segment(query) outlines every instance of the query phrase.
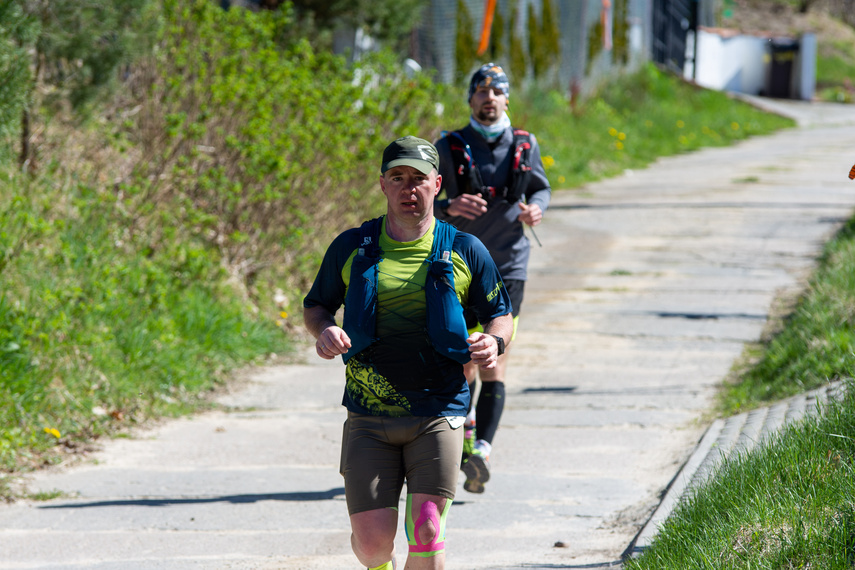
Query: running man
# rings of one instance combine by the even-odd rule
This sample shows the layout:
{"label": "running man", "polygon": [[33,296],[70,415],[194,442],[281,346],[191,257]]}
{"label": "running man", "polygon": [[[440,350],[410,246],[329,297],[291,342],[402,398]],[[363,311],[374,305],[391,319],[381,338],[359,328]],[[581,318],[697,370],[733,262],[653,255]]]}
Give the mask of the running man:
{"label": "running man", "polygon": [[[435,143],[440,156],[440,172],[445,198],[437,201],[435,208],[438,217],[479,238],[486,246],[498,267],[512,302],[515,334],[522,303],[531,243],[524,233],[524,225],[537,226],[550,203],[551,191],[534,134],[512,128],[508,115],[509,81],[501,66],[489,63],[480,67],[471,78],[468,94],[471,115],[469,124],[460,130],[449,133]],[[481,386],[479,396],[467,423],[467,441],[462,468],[466,476],[464,490],[481,494],[490,476],[489,457],[505,403],[505,383],[508,353],[504,353],[496,367],[479,371],[475,365],[466,365],[465,372],[470,385],[480,376]],[[477,331],[477,320],[467,313],[467,324]]]}
{"label": "running man", "polygon": [[[485,370],[494,368],[512,332],[511,304],[497,268],[480,240],[434,218],[434,201],[440,190],[439,154],[429,141],[406,136],[389,144],[383,153],[379,185],[387,200],[386,214],[339,235],[328,248],[312,288],[304,300],[305,327],[316,339],[317,355],[329,360],[341,355],[346,365],[343,404],[348,411],[343,434],[341,466],[352,530],[351,545],[360,563],[370,569],[395,569],[395,542],[400,496],[406,481],[407,493],[404,516],[409,548],[406,569],[444,569],[446,520],[456,489],[463,444],[463,426],[471,396],[463,369],[465,362]],[[485,332],[468,333],[463,314],[464,304],[475,316]],[[343,324],[337,325],[334,314],[344,304]]]}

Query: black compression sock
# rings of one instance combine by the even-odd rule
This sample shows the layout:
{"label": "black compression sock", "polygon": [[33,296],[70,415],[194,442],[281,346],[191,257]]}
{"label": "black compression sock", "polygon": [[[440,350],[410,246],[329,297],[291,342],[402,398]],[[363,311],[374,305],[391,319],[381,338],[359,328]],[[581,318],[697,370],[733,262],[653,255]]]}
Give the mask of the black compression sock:
{"label": "black compression sock", "polygon": [[505,399],[505,387],[504,382],[482,382],[481,389],[476,408],[477,419],[476,432],[477,439],[481,439],[491,443],[498,427],[503,410]]}

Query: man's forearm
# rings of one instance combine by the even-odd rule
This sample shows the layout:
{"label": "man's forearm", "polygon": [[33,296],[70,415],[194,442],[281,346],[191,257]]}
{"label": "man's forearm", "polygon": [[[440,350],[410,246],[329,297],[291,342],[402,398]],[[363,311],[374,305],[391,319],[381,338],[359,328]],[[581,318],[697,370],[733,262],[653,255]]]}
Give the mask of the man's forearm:
{"label": "man's forearm", "polygon": [[526,202],[529,205],[538,205],[544,214],[548,208],[551,201],[551,187],[546,187],[532,193],[527,197]]}
{"label": "man's forearm", "polygon": [[304,324],[308,331],[317,339],[325,330],[331,326],[336,326],[334,315],[330,313],[327,309],[322,306],[316,306],[312,307],[304,308]]}
{"label": "man's forearm", "polygon": [[513,332],[513,318],[511,314],[509,314],[494,318],[483,326],[485,334],[487,334],[499,336],[503,338],[506,346],[510,343]]}

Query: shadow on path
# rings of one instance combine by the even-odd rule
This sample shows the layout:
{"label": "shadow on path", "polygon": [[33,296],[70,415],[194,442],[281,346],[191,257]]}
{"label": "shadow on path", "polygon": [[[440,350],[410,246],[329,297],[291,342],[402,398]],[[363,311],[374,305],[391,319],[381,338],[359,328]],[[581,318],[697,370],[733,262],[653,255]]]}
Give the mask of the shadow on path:
{"label": "shadow on path", "polygon": [[215,497],[180,498],[160,498],[102,501],[87,503],[74,503],[40,506],[39,509],[56,509],[106,507],[141,506],[148,507],[159,507],[175,505],[213,503],[222,502],[237,504],[248,504],[263,501],[290,501],[295,502],[331,500],[344,494],[344,487],[320,492],[303,492],[272,494],[250,494]]}

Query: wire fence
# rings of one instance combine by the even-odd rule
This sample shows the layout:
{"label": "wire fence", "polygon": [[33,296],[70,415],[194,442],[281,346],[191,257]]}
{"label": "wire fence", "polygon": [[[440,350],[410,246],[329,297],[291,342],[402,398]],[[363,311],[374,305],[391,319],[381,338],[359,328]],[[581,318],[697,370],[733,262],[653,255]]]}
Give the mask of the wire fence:
{"label": "wire fence", "polygon": [[[654,5],[658,0],[496,0],[491,40],[504,43],[498,51],[504,54],[495,61],[511,71],[512,80],[525,86],[535,85],[566,90],[570,93],[586,93],[612,75],[636,68],[651,57]],[[475,43],[481,37],[488,3],[484,0],[432,0],[426,10],[421,24],[414,33],[414,40],[411,44],[411,57],[423,67],[434,69],[440,82],[452,83],[469,74],[473,69],[459,70],[458,29],[461,8],[469,15],[471,24],[469,36]],[[531,48],[531,30],[553,25],[558,34],[558,52],[548,68],[536,74],[533,69]],[[517,37],[527,64],[521,74],[518,66],[510,65],[512,35]],[[710,12],[716,0],[685,0],[702,4],[705,12]],[[489,52],[477,58],[477,64],[491,60]],[[538,19],[538,26],[531,26],[530,17]],[[552,21],[544,22],[545,13],[552,15]],[[497,21],[503,26],[504,30],[496,30]],[[545,6],[545,2],[552,2],[551,6]]]}

